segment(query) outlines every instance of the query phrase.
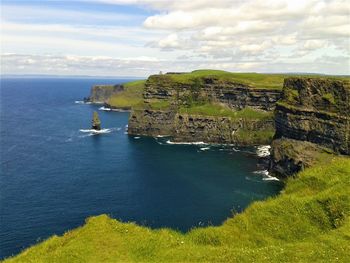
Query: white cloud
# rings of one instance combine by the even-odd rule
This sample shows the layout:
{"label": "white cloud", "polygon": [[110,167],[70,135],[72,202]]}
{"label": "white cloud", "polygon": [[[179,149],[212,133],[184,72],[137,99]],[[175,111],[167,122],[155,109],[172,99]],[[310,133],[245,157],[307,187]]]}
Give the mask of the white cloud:
{"label": "white cloud", "polygon": [[182,58],[175,60],[160,60],[155,57],[138,57],[119,59],[106,56],[80,56],[72,55],[66,56],[40,55],[12,54],[7,53],[1,55],[2,67],[2,74],[44,74],[67,75],[85,75],[108,76],[131,76],[146,77],[151,74],[155,74],[161,71],[165,72],[170,71],[189,71],[203,68],[219,69],[240,72],[296,72],[296,68],[300,72],[315,72],[333,74],[346,74],[347,70],[344,70],[344,63],[348,61],[349,57],[322,56],[315,59],[308,59],[307,61],[299,62],[292,59],[285,61],[247,60],[236,61],[231,59],[197,59],[193,57],[189,60],[186,58]]}
{"label": "white cloud", "polygon": [[[158,67],[154,72],[178,69],[182,71],[199,68],[219,68],[236,71],[248,70],[281,72],[286,71],[292,72],[309,71],[328,73],[350,74],[349,64],[350,30],[350,2],[346,0],[192,0],[84,0],[87,1],[123,5],[133,5],[151,10],[151,14],[136,26],[119,26],[119,21],[127,21],[140,18],[136,16],[129,16],[117,13],[114,18],[109,12],[107,18],[109,25],[67,25],[57,24],[45,25],[4,21],[2,36],[3,52],[39,54],[75,54],[79,66],[89,61],[102,61],[101,55],[105,57],[105,63],[118,68],[129,65],[136,65],[129,70],[134,73],[137,67],[142,72],[153,72],[152,67]],[[72,59],[60,57],[61,65],[72,65]],[[24,65],[33,65],[35,58],[27,58]],[[103,19],[103,12],[94,14],[96,20]],[[66,17],[75,16],[74,12],[65,12]],[[32,15],[45,16],[34,10]],[[87,60],[86,57],[95,57]],[[40,57],[41,62],[46,60]]]}

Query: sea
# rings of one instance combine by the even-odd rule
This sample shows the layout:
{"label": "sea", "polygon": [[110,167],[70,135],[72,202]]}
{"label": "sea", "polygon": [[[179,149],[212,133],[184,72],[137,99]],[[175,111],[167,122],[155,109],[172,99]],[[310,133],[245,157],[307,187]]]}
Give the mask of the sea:
{"label": "sea", "polygon": [[[254,201],[262,200],[280,193],[283,183],[268,175],[267,171],[258,168],[259,155],[268,155],[268,147],[239,148],[228,145],[211,145],[198,142],[191,144],[172,143],[171,138],[161,137],[153,138],[127,135],[128,112],[111,111],[98,105],[83,103],[82,99],[88,96],[92,85],[126,83],[129,79],[95,78],[84,78],[2,77],[0,89],[0,163],[0,259],[14,255],[31,246],[55,234],[60,235],[67,231],[83,225],[87,217],[105,214],[124,222],[132,222],[152,228],[166,227],[185,232],[193,228],[221,224],[229,217],[243,210]],[[103,131],[97,135],[90,130],[93,111],[98,111],[101,120]]]}

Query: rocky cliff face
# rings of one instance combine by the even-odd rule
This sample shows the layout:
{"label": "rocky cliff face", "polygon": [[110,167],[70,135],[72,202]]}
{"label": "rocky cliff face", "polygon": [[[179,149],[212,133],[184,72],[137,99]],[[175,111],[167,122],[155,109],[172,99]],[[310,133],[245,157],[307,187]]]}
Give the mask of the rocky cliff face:
{"label": "rocky cliff face", "polygon": [[348,82],[328,79],[305,79],[291,78],[285,80],[283,95],[281,102],[277,103],[276,110],[276,138],[284,137],[299,140],[312,142],[332,149],[337,152],[344,154],[350,154],[350,87]]}
{"label": "rocky cliff face", "polygon": [[129,134],[152,136],[163,135],[172,136],[174,141],[183,142],[191,142],[202,141],[208,143],[212,143],[233,144],[242,146],[249,145],[270,144],[274,131],[274,124],[273,120],[255,120],[233,119],[229,117],[204,116],[196,115],[182,114],[171,111],[147,110],[134,110],[131,114],[129,121],[129,125],[128,130]]}
{"label": "rocky cliff face", "polygon": [[90,96],[85,100],[94,103],[98,103],[102,104],[107,102],[110,97],[115,94],[122,92],[124,89],[123,85],[96,85],[91,88]]}
{"label": "rocky cliff face", "polygon": [[[285,80],[281,101],[277,103],[275,112],[276,138],[272,146],[272,158],[271,169],[281,174],[288,175],[297,172],[305,166],[312,162],[315,157],[325,152],[325,148],[341,154],[350,155],[350,88],[348,80],[341,81],[341,80],[313,78],[289,78]],[[286,143],[292,141],[292,144]],[[298,146],[292,147],[293,144]]]}
{"label": "rocky cliff face", "polygon": [[207,77],[200,79],[200,83],[195,84],[189,83],[173,82],[170,76],[164,75],[153,75],[146,81],[144,95],[145,99],[172,99],[176,98],[180,100],[187,97],[196,89],[195,85],[201,85],[197,96],[228,105],[230,108],[241,109],[245,107],[249,107],[257,109],[268,110],[273,110],[277,101],[281,95],[281,91],[274,89],[257,88],[242,84],[230,81],[225,81],[217,79],[213,77]]}

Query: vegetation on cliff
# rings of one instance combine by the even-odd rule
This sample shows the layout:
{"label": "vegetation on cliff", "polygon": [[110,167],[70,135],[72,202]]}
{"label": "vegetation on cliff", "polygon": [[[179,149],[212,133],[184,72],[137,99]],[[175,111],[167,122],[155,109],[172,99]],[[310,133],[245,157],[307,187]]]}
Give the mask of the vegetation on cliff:
{"label": "vegetation on cliff", "polygon": [[[276,124],[276,138],[284,137],[301,141],[308,141],[324,147],[329,148],[336,152],[344,154],[350,154],[350,82],[349,78],[340,79],[300,78],[293,77],[285,80],[284,87],[281,100],[277,102],[275,114]],[[279,147],[283,149],[286,147]]]}
{"label": "vegetation on cliff", "polygon": [[328,162],[317,165],[302,172],[295,178],[289,178],[286,183],[286,187],[281,194],[265,201],[255,202],[242,213],[235,215],[220,226],[194,229],[185,234],[169,229],[163,229],[153,230],[130,223],[122,223],[105,215],[89,218],[84,226],[68,232],[60,237],[54,236],[47,240],[26,250],[16,257],[6,260],[6,262],[157,262],[313,262],[346,262],[350,257],[350,252],[348,248],[350,237],[350,160],[346,158],[335,157]]}
{"label": "vegetation on cliff", "polygon": [[[188,84],[192,83],[194,79],[199,79],[203,80],[205,78],[212,78],[222,82],[234,82],[249,85],[253,87],[260,88],[267,88],[282,89],[284,79],[285,75],[279,74],[270,74],[248,73],[235,73],[219,70],[196,70],[191,72],[182,74],[169,74],[163,75],[163,78],[167,78],[171,81],[180,83],[184,84]],[[150,79],[152,82],[152,75]]]}
{"label": "vegetation on cliff", "polygon": [[204,104],[191,105],[190,107],[180,107],[179,112],[184,113],[196,115],[213,116],[229,117],[235,119],[245,119],[249,120],[253,119],[256,120],[273,119],[273,112],[261,111],[255,110],[251,108],[245,108],[241,110],[233,110],[229,108],[224,105],[215,103],[206,103]]}
{"label": "vegetation on cliff", "polygon": [[108,98],[107,104],[111,106],[111,107],[118,108],[130,109],[139,104],[142,103],[143,99],[142,93],[143,95],[144,85],[146,80],[136,80],[138,81],[134,81],[123,84],[124,88],[124,91],[120,93],[112,95],[109,99]]}
{"label": "vegetation on cliff", "polygon": [[86,101],[88,101],[94,103],[104,103],[112,96],[116,94],[118,94],[124,91],[124,87],[121,85],[117,85],[96,85],[92,87],[89,97],[84,99]]}
{"label": "vegetation on cliff", "polygon": [[226,71],[218,70],[211,70],[205,69],[203,70],[196,70],[191,72],[179,74],[174,74],[156,75],[150,76],[149,81],[152,82],[158,82],[160,78],[169,82],[175,82],[185,84],[192,84],[195,79],[200,79],[203,83],[204,79],[214,79],[224,84],[226,82],[234,82],[244,84],[253,87],[258,88],[262,88],[282,90],[284,79],[291,76],[302,78],[312,77],[323,78],[342,79],[346,79],[346,77],[337,76],[315,75],[282,74],[274,74],[252,73],[235,73]]}
{"label": "vegetation on cliff", "polygon": [[99,118],[98,114],[95,110],[93,113],[92,125],[92,129],[97,130],[101,130],[101,122]]}

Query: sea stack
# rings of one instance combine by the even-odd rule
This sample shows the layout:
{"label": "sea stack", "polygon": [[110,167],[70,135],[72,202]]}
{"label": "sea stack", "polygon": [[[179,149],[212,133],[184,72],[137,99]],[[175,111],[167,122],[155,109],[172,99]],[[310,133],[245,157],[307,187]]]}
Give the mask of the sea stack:
{"label": "sea stack", "polygon": [[92,125],[92,129],[97,130],[101,130],[101,122],[99,118],[98,114],[95,110],[93,114]]}

